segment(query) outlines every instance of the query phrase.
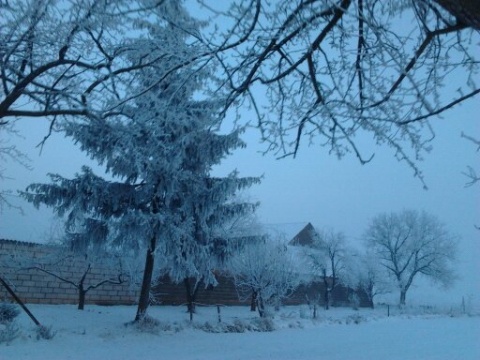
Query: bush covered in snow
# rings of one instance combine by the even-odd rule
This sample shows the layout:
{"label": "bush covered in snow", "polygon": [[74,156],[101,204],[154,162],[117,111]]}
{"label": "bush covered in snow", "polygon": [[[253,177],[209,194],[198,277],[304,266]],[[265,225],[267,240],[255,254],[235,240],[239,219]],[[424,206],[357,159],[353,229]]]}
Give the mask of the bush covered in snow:
{"label": "bush covered in snow", "polygon": [[212,333],[233,333],[256,332],[271,332],[275,330],[275,324],[271,318],[256,318],[251,320],[244,320],[236,319],[231,323],[227,323],[221,322],[214,324],[208,321],[202,324],[194,324],[194,328],[207,332]]}
{"label": "bush covered in snow", "polygon": [[14,321],[4,324],[0,324],[0,344],[4,343],[8,344],[20,335],[20,330]]}
{"label": "bush covered in snow", "polygon": [[57,332],[52,330],[52,326],[47,326],[41,325],[36,327],[36,339],[39,340],[43,339],[44,340],[50,340],[54,338]]}
{"label": "bush covered in snow", "polygon": [[0,304],[0,324],[7,324],[13,321],[20,313],[20,311],[16,305],[9,303],[3,302],[1,303]]}
{"label": "bush covered in snow", "polygon": [[150,316],[146,316],[142,319],[126,323],[125,326],[132,326],[136,330],[143,333],[159,334],[161,332],[175,332],[175,333],[179,332],[184,329],[179,323],[175,322],[172,323],[168,322],[161,321]]}

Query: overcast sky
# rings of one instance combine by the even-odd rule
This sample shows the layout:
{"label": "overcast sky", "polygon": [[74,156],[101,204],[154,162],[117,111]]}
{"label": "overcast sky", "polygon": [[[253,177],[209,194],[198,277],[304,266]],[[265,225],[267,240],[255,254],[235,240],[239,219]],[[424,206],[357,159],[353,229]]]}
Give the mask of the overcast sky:
{"label": "overcast sky", "polygon": [[[260,200],[261,206],[258,212],[261,222],[270,224],[275,223],[310,222],[318,228],[329,227],[344,232],[352,246],[361,246],[361,236],[372,217],[382,212],[399,211],[406,209],[424,210],[438,217],[451,232],[459,236],[459,272],[460,279],[455,287],[446,293],[435,293],[438,297],[460,302],[462,297],[480,293],[480,231],[473,226],[480,225],[480,184],[470,187],[463,186],[468,180],[462,173],[469,165],[480,170],[479,155],[475,145],[461,138],[462,131],[480,139],[480,128],[478,124],[480,108],[477,98],[446,113],[443,119],[433,119],[436,137],[432,143],[433,151],[419,164],[429,189],[424,191],[421,181],[413,176],[413,172],[406,164],[395,160],[391,149],[384,147],[376,148],[367,138],[360,135],[356,140],[364,151],[365,158],[373,151],[376,157],[369,164],[361,165],[353,154],[340,160],[328,154],[328,149],[302,143],[297,158],[277,160],[273,154],[261,155],[263,148],[256,130],[251,130],[245,134],[244,139],[248,145],[247,149],[240,150],[226,160],[216,173],[225,174],[237,168],[242,176],[265,175],[262,184],[251,189],[248,193],[252,200]],[[40,119],[20,119],[16,126],[23,138],[12,138],[11,142],[31,157],[33,170],[29,171],[12,162],[2,164],[9,179],[0,183],[1,189],[22,190],[30,183],[47,181],[46,173],[58,173],[65,177],[72,177],[83,164],[95,165],[73,145],[59,134],[54,134],[47,142],[41,154],[36,146],[48,131],[48,122]],[[12,201],[23,207],[24,215],[13,209],[5,209],[0,216],[0,238],[38,242],[47,242],[52,235],[52,213],[44,207],[39,211],[15,197]],[[421,289],[414,289],[419,295]]]}

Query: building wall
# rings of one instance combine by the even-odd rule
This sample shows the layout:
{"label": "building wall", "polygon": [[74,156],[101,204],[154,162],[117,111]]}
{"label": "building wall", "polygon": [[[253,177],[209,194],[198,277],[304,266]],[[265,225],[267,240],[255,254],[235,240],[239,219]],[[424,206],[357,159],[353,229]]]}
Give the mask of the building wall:
{"label": "building wall", "polygon": [[[196,303],[207,305],[244,305],[249,303],[246,301],[242,302],[239,298],[232,278],[224,274],[216,274],[216,278],[219,284],[215,287],[206,287],[200,283],[196,299]],[[172,283],[169,278],[165,276],[159,279],[158,283],[154,287],[152,291],[156,301],[158,304],[173,305],[187,304],[186,293],[186,289],[184,283],[176,284]]]}
{"label": "building wall", "polygon": [[[196,300],[197,304],[212,305],[245,305],[250,304],[250,299],[243,296],[239,298],[234,282],[233,278],[225,274],[216,274],[218,285],[215,287],[207,287],[200,285]],[[284,302],[286,305],[317,304],[324,307],[324,283],[320,279],[306,284],[302,284],[290,294]],[[153,289],[153,294],[158,304],[173,305],[179,305],[187,303],[185,287],[183,283],[177,284],[173,284],[167,277],[163,277]],[[340,285],[337,285],[332,292],[330,302],[332,306],[351,306],[351,295],[355,294],[359,302],[357,306],[364,307],[369,307],[370,303],[365,293],[360,291],[356,291]]]}
{"label": "building wall", "polygon": [[[78,304],[78,291],[74,286],[37,269],[30,268],[34,264],[40,264],[45,269],[53,272],[61,277],[74,282],[78,282],[84,273],[88,265],[84,258],[63,252],[59,247],[46,245],[5,240],[0,240],[0,275],[14,290],[19,298],[26,303],[51,304]],[[114,305],[128,305],[135,304],[138,298],[139,287],[127,281],[119,285],[115,284],[105,284],[87,292],[85,304]],[[224,305],[249,305],[249,299],[240,300],[232,278],[227,274],[217,274],[218,285],[214,288],[201,286],[198,292],[196,302],[200,304],[211,305],[219,304]],[[184,284],[174,284],[166,277],[162,277],[154,287],[152,291],[156,304],[173,305],[181,305],[187,302]],[[302,285],[295,290],[286,302],[288,305],[314,303],[323,305],[323,294],[324,284],[320,281],[315,281]],[[103,262],[92,267],[85,280],[85,287],[110,278],[115,279],[119,273]],[[332,305],[345,306],[349,304],[349,300],[352,290],[338,285],[331,294]],[[10,300],[10,296],[4,287],[0,285],[0,300]],[[365,295],[357,292],[360,302],[359,306],[370,306]]]}
{"label": "building wall", "polygon": [[[31,267],[37,265],[67,280],[78,283],[89,265],[84,258],[63,252],[59,247],[46,245],[5,240],[0,240],[0,275],[10,286],[21,300],[27,303],[52,304],[78,304],[78,291],[73,285],[56,278],[51,275]],[[105,284],[95,289],[89,290],[86,295],[86,303],[107,305],[112,304],[135,304],[137,294],[128,281],[122,284]],[[93,264],[85,279],[85,287],[97,284],[106,279],[112,279],[117,280],[118,274],[115,270],[101,263]],[[0,301],[12,298],[6,289],[0,285]]]}

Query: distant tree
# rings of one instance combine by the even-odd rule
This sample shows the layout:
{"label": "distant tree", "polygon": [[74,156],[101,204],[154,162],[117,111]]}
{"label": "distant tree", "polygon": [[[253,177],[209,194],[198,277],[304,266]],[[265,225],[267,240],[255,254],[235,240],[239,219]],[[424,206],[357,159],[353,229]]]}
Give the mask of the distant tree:
{"label": "distant tree", "polygon": [[448,232],[443,224],[434,216],[424,212],[406,210],[399,213],[384,213],[377,216],[372,220],[364,236],[367,246],[375,255],[380,264],[386,269],[393,278],[400,292],[399,304],[405,305],[407,292],[417,276],[422,275],[437,283],[447,286],[451,285],[455,277],[453,267],[455,260],[457,246],[455,237]]}
{"label": "distant tree", "polygon": [[275,243],[273,240],[268,238],[260,238],[250,244],[246,244],[244,248],[233,258],[230,264],[230,271],[233,275],[236,287],[242,299],[247,299],[251,297],[258,311],[260,317],[264,317],[268,315],[267,307],[278,304],[283,300],[290,295],[293,290],[299,285],[300,279],[299,274],[295,271],[295,267],[292,259],[285,245]]}
{"label": "distant tree", "polygon": [[379,262],[372,253],[366,252],[367,253],[354,254],[348,257],[346,268],[346,277],[344,280],[350,288],[362,291],[366,296],[372,308],[374,308],[374,301],[376,296],[391,292],[391,282],[388,274],[383,266]]}
{"label": "distant tree", "polygon": [[313,268],[314,272],[322,278],[324,285],[324,291],[323,298],[326,309],[329,309],[331,301],[331,294],[335,287],[341,283],[346,264],[345,261],[347,250],[345,235],[341,232],[337,232],[332,229],[326,229],[324,230],[316,230],[312,235],[313,242],[309,247],[304,249],[309,261],[309,265]]}
{"label": "distant tree", "polygon": [[[221,121],[218,109],[219,100],[209,100],[202,88],[210,79],[210,68],[185,67],[185,62],[199,50],[189,41],[190,35],[185,29],[193,31],[198,24],[190,18],[177,1],[165,1],[155,9],[164,21],[149,29],[150,36],[158,46],[136,54],[146,62],[157,58],[155,69],[143,68],[139,81],[128,90],[133,95],[142,93],[133,103],[124,106],[123,116],[63,122],[62,128],[66,135],[73,138],[87,154],[104,166],[114,180],[108,180],[96,175],[86,167],[72,180],[51,174],[52,184],[31,184],[23,195],[36,206],[43,204],[53,207],[60,216],[68,213],[68,221],[73,222],[78,214],[108,222],[112,232],[111,246],[146,249],[145,265],[136,317],[136,321],[144,319],[150,300],[150,290],[157,256],[170,263],[169,272],[175,278],[184,279],[191,276],[203,278],[209,283],[214,281],[209,263],[213,238],[208,230],[213,223],[229,217],[231,212],[251,210],[251,204],[228,205],[228,201],[236,192],[257,182],[258,178],[239,178],[236,171],[224,178],[215,178],[210,175],[211,169],[233,150],[244,145],[240,138],[240,129],[224,135],[215,132]],[[163,54],[162,61],[158,61],[159,54]],[[140,21],[138,26],[149,26]]]}

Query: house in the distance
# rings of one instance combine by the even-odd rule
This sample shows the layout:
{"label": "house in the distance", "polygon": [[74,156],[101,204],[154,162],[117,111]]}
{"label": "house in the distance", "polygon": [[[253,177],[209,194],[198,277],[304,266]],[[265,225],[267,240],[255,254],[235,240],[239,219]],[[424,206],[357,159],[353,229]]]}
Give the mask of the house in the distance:
{"label": "house in the distance", "polygon": [[291,239],[288,244],[292,246],[311,246],[313,243],[313,235],[315,231],[313,225],[309,222],[298,231]]}

